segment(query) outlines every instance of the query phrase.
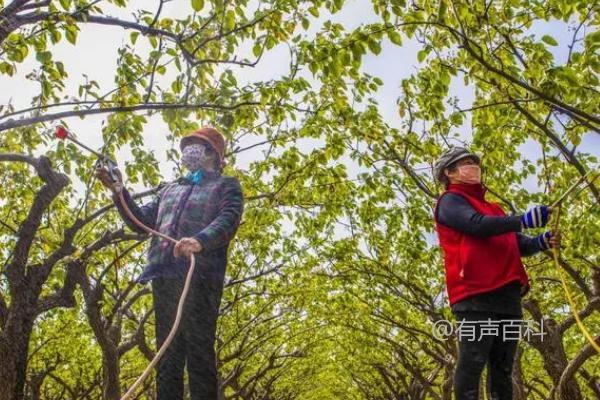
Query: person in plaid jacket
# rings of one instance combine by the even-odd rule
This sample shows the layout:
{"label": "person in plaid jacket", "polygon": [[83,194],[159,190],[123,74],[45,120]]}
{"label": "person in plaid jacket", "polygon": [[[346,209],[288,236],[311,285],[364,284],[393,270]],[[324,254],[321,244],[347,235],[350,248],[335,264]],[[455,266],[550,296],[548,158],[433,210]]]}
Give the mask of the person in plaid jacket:
{"label": "person in plaid jacket", "polygon": [[[218,384],[214,346],[217,320],[221,299],[227,262],[228,247],[238,228],[242,214],[244,200],[241,186],[237,178],[221,175],[224,166],[225,140],[216,129],[205,127],[181,139],[182,162],[189,171],[188,175],[161,186],[154,200],[142,206],[136,205],[129,193],[120,183],[128,207],[136,217],[146,225],[178,240],[176,245],[156,236],[152,237],[148,254],[148,262],[137,282],[144,283],[151,281],[155,313],[157,347],[161,346],[171,329],[189,265],[189,254],[195,253],[196,265],[178,334],[157,366],[157,400],[183,399],[184,387],[184,367],[187,363],[190,393],[193,400],[213,400],[218,398]],[[118,198],[115,186],[111,183],[106,170],[98,170],[97,174],[102,183],[113,191],[113,199],[120,214],[129,228],[140,233],[146,233],[127,217]]]}

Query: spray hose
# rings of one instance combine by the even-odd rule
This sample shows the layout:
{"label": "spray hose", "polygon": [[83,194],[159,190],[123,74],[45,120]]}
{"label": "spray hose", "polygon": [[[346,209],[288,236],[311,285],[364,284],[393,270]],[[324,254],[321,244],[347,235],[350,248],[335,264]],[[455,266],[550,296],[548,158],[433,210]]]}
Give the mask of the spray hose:
{"label": "spray hose", "polygon": [[[553,261],[561,281],[562,286],[566,295],[571,311],[579,329],[592,347],[600,354],[600,347],[581,320],[575,303],[574,298],[569,289],[566,281],[565,274],[559,263],[559,249],[553,246],[551,249]],[[555,210],[554,227],[554,231],[558,233],[559,227],[561,210],[562,206],[562,202],[570,192],[571,192],[582,183],[583,183],[591,171],[590,171],[584,175],[567,190],[552,206]],[[589,185],[597,178],[600,176],[599,172],[595,177],[588,182]]]}
{"label": "spray hose", "polygon": [[[115,186],[115,192],[128,218],[145,231],[151,234],[162,238],[175,244],[179,241],[147,226],[138,219],[129,208],[122,192],[123,188],[119,181],[116,171],[116,163],[111,159],[104,155],[99,153],[79,142],[71,132],[64,127],[60,125],[56,127],[55,136],[60,139],[68,139],[96,155],[98,158],[97,166],[103,165],[107,167],[109,175]],[[125,394],[121,398],[121,400],[128,400],[132,398],[135,391],[148,377],[156,365],[162,357],[173,340],[179,327],[183,311],[184,304],[191,284],[191,280],[195,267],[195,258],[192,252],[190,255],[190,263],[183,289],[178,302],[176,316],[172,327],[168,335],[154,357],[142,373]]]}
{"label": "spray hose", "polygon": [[[185,282],[178,304],[175,320],[171,329],[167,337],[154,357],[142,373],[125,394],[121,398],[121,400],[127,400],[131,399],[136,389],[145,381],[152,371],[155,366],[162,357],[173,340],[177,332],[183,312],[183,308],[190,286],[192,277],[195,267],[195,258],[192,252],[190,255],[190,263]],[[178,241],[170,236],[163,234],[145,225],[138,219],[135,216],[128,207],[122,192],[122,187],[119,185],[116,191],[120,202],[126,214],[136,225],[153,235],[158,236],[170,242],[176,244]]]}

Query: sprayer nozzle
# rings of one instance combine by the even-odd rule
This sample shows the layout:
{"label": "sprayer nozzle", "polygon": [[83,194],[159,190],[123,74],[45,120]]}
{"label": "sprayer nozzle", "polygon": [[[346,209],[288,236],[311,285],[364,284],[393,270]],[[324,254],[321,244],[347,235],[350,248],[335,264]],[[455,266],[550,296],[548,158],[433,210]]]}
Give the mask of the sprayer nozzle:
{"label": "sprayer nozzle", "polygon": [[55,136],[60,139],[66,139],[68,136],[68,132],[64,127],[59,125],[58,127],[57,125],[55,132]]}

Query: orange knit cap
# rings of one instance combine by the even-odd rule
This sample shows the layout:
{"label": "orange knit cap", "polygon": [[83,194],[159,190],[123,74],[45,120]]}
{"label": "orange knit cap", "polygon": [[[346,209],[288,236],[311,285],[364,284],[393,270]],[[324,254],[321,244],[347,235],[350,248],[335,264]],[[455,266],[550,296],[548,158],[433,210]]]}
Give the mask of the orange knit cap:
{"label": "orange knit cap", "polygon": [[180,149],[182,150],[186,145],[190,144],[192,138],[198,138],[203,140],[209,144],[217,153],[219,156],[221,169],[225,166],[225,162],[224,157],[226,145],[225,140],[223,136],[220,132],[213,128],[209,127],[203,127],[198,130],[182,138],[180,142]]}

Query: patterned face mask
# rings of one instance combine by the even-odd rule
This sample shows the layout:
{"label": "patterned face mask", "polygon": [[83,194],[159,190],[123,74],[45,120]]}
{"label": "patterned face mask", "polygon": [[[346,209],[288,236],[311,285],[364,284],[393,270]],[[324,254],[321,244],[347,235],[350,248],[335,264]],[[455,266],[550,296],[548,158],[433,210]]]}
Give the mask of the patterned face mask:
{"label": "patterned face mask", "polygon": [[200,144],[195,144],[186,145],[182,151],[182,158],[181,156],[182,163],[188,170],[193,172],[199,169],[212,170],[214,166],[214,162],[210,154],[210,151],[207,151],[207,146]]}

